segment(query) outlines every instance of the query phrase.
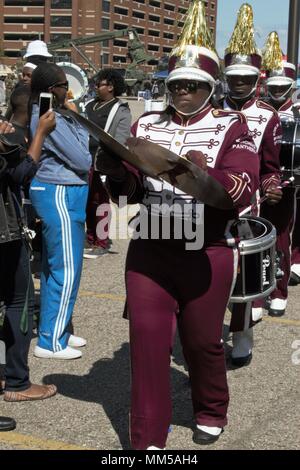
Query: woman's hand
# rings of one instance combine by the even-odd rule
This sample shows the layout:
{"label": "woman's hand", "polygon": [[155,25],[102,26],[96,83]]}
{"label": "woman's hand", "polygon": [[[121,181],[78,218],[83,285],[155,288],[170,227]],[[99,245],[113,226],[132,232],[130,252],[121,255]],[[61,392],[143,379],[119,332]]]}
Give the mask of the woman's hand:
{"label": "woman's hand", "polygon": [[55,129],[56,125],[56,120],[54,111],[50,110],[47,111],[47,112],[40,117],[37,128],[37,133],[40,132],[43,137],[45,137],[49,134]]}
{"label": "woman's hand", "polygon": [[68,99],[66,99],[64,103],[64,107],[67,109],[69,109],[77,113],[78,113],[78,110],[76,104],[73,102],[68,101]]}
{"label": "woman's hand", "polygon": [[189,151],[188,151],[186,155],[185,155],[187,159],[188,160],[193,163],[197,166],[204,171],[207,171],[207,163],[206,159],[204,155],[201,151],[191,150]]}
{"label": "woman's hand", "polygon": [[0,118],[0,134],[4,134],[11,133],[15,132],[15,129],[11,123],[7,121],[2,121]]}
{"label": "woman's hand", "polygon": [[[15,129],[11,123],[7,121],[4,121],[0,120],[0,136],[1,134],[5,134],[14,133],[15,131]],[[1,152],[5,152],[6,150],[4,145],[0,140],[0,150]]]}
{"label": "woman's hand", "polygon": [[55,128],[56,124],[55,115],[54,111],[48,110],[45,114],[40,117],[36,131],[34,135],[30,146],[28,150],[28,155],[30,155],[33,160],[37,163],[39,161],[42,150],[43,143],[48,134],[52,132]]}

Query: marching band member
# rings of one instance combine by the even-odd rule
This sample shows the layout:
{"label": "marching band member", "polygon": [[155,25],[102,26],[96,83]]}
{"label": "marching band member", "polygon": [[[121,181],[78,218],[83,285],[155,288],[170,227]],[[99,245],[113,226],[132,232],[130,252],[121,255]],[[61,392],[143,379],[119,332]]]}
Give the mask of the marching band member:
{"label": "marching band member", "polygon": [[210,103],[219,71],[219,60],[213,48],[209,30],[205,22],[205,9],[202,2],[195,0],[190,6],[181,37],[170,57],[167,84],[170,95],[170,104],[165,111],[146,113],[133,126],[132,131],[134,136],[154,143],[188,159],[221,184],[232,198],[233,210],[215,209],[194,199],[163,180],[158,180],[129,169],[108,155],[102,162],[102,172],[108,175],[110,193],[114,200],[127,193],[129,203],[140,202],[152,220],[157,215],[161,220],[167,217],[174,226],[176,219],[182,222],[183,214],[192,213],[190,223],[196,214],[204,214],[204,244],[194,250],[188,249],[185,238],[154,239],[150,236],[131,240],[127,256],[126,271],[127,306],[129,314],[132,379],[131,404],[131,442],[134,449],[161,449],[165,447],[171,418],[170,365],[170,342],[174,312],[179,309],[177,320],[183,351],[189,370],[196,427],[192,438],[196,444],[209,444],[217,440],[227,422],[228,392],[222,332],[223,319],[234,283],[237,266],[237,245],[231,230],[232,222],[237,218],[239,207],[247,205],[258,186],[258,157],[244,117],[241,113],[213,109]]}
{"label": "marching band member", "polygon": [[[269,310],[269,315],[274,316],[282,316],[285,312],[288,294],[288,285],[291,267],[291,237],[294,225],[295,212],[296,208],[296,194],[297,192],[295,187],[288,186],[283,189],[283,196],[280,202],[276,206],[264,205],[261,209],[262,216],[271,221],[276,228],[277,232],[277,250],[282,253],[281,268],[283,272],[283,277],[277,281],[277,286],[271,295],[271,302]],[[269,102],[277,111],[282,122],[293,119],[299,111],[299,108],[292,103],[291,96],[295,88],[296,70],[295,66],[291,63],[283,61],[278,34],[272,31],[268,36],[263,56],[263,69],[266,70],[266,85]]]}
{"label": "marching band member", "polygon": [[[270,204],[277,204],[281,198],[281,190],[277,188],[280,182],[280,172],[279,157],[281,133],[280,120],[275,110],[269,105],[255,97],[256,89],[260,73],[261,57],[254,40],[253,14],[251,6],[244,3],[240,8],[236,25],[229,44],[225,52],[225,74],[228,86],[228,94],[224,101],[223,106],[225,110],[236,110],[242,112],[245,116],[259,155],[260,165],[260,180],[261,190],[266,196]],[[253,344],[253,321],[260,319],[264,310],[260,307],[253,309],[250,301],[246,304],[233,304],[230,328],[233,333],[232,363],[237,366],[245,366],[251,361]]]}

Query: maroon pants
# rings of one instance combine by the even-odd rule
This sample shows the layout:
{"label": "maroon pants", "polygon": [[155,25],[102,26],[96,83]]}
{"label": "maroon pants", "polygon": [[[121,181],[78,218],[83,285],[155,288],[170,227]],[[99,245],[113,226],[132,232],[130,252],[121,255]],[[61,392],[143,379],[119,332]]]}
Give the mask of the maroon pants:
{"label": "maroon pants", "polygon": [[[297,200],[296,215],[295,219],[295,223],[292,240],[292,255],[291,264],[300,264],[300,202],[298,198]],[[298,197],[300,197],[300,193],[299,191]]]}
{"label": "maroon pants", "polygon": [[109,208],[109,196],[103,183],[100,178],[100,173],[91,168],[89,176],[89,193],[87,202],[86,215],[87,239],[88,243],[92,245],[97,246],[104,248],[108,248],[109,223],[105,227],[104,233],[99,238],[99,232],[97,235],[97,224],[106,217],[108,221],[110,216],[110,211],[106,211],[97,216],[97,208],[102,204],[106,204]]}
{"label": "maroon pants", "polygon": [[169,426],[171,421],[170,350],[174,312],[180,311],[178,318],[178,328],[185,359],[188,366],[191,383],[193,405],[196,422],[203,425],[223,427],[227,422],[226,416],[229,399],[227,383],[224,350],[221,340],[224,315],[232,287],[234,275],[234,253],[232,248],[217,246],[195,251],[185,251],[183,241],[137,240],[130,243],[127,259],[126,274],[127,297],[130,325],[130,341],[132,376],[131,415],[131,440],[133,449],[145,449],[151,445],[161,448],[165,447]]}

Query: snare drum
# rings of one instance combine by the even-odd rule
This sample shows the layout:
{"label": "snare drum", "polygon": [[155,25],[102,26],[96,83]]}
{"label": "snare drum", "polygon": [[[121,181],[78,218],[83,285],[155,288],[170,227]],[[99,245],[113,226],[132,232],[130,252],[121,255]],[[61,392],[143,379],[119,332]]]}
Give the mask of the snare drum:
{"label": "snare drum", "polygon": [[284,179],[288,179],[291,177],[295,178],[293,185],[299,188],[300,184],[300,119],[281,121],[282,126],[283,136],[281,144],[280,159],[280,163]]}
{"label": "snare drum", "polygon": [[259,217],[249,216],[241,216],[236,225],[237,232],[240,239],[239,246],[240,257],[236,282],[230,301],[233,303],[243,303],[268,296],[276,287],[276,280],[275,276],[276,272],[275,257],[276,231],[275,227],[267,220]]}

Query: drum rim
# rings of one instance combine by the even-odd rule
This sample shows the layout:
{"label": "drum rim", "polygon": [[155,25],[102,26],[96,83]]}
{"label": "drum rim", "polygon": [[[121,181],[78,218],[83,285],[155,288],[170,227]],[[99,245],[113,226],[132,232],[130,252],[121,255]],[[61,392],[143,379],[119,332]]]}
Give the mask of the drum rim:
{"label": "drum rim", "polygon": [[245,219],[249,221],[254,220],[267,228],[264,234],[258,237],[246,240],[240,240],[238,244],[239,252],[241,256],[249,254],[253,254],[261,252],[275,245],[276,241],[276,230],[273,224],[268,220],[261,217],[248,215],[244,215],[239,218],[239,220]]}

